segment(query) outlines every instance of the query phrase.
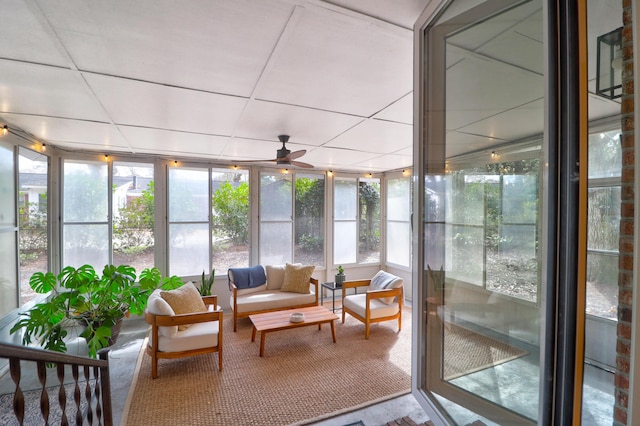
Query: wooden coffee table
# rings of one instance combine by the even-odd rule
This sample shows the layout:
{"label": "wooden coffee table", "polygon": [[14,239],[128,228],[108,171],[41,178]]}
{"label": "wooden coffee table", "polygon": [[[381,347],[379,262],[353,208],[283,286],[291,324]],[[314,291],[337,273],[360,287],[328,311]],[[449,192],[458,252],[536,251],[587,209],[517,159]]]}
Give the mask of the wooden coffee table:
{"label": "wooden coffee table", "polygon": [[[252,337],[251,341],[254,343],[257,331],[261,332],[260,349],[260,357],[264,356],[265,339],[266,333],[276,331],[308,326],[318,325],[320,331],[323,323],[330,323],[332,332],[333,342],[336,343],[336,337],[334,321],[338,319],[338,316],[323,306],[314,306],[312,307],[286,310],[250,315],[249,317],[253,325]],[[290,322],[290,315],[295,312],[299,312],[304,314],[304,321],[298,323]]]}

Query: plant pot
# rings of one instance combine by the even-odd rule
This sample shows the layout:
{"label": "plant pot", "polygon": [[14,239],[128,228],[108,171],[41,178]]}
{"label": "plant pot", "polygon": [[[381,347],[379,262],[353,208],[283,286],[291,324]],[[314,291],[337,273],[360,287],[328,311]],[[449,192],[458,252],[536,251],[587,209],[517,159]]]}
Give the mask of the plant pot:
{"label": "plant pot", "polygon": [[335,283],[336,287],[341,287],[345,280],[345,274],[336,274],[335,277]]}
{"label": "plant pot", "polygon": [[122,325],[123,321],[123,317],[117,321],[117,323],[112,327],[111,332],[111,336],[109,339],[109,346],[111,346],[115,344],[119,335]]}

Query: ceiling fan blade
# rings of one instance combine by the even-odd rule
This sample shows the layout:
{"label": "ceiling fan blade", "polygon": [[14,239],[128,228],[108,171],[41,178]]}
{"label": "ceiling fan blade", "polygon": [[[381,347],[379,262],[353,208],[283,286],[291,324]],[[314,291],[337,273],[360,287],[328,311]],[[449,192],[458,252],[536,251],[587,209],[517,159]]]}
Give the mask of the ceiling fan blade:
{"label": "ceiling fan blade", "polygon": [[289,153],[285,158],[287,160],[293,160],[299,158],[304,155],[306,154],[306,150],[300,150]]}
{"label": "ceiling fan blade", "polygon": [[313,168],[314,166],[310,164],[298,161],[291,161],[291,165],[298,167],[305,168]]}
{"label": "ceiling fan blade", "polygon": [[257,163],[272,162],[276,162],[281,160],[275,159],[265,159],[263,160],[239,160],[234,162],[237,163]]}

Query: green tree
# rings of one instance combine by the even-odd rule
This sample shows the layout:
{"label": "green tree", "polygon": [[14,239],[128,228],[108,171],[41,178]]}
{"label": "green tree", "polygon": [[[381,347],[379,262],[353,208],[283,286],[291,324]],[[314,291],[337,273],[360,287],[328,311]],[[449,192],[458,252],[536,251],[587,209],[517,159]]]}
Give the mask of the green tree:
{"label": "green tree", "polygon": [[215,191],[212,197],[213,215],[212,220],[214,227],[214,232],[217,236],[231,239],[233,243],[239,245],[248,244],[249,198],[249,185],[245,181],[233,186],[231,182],[227,181],[220,184],[219,188]]}

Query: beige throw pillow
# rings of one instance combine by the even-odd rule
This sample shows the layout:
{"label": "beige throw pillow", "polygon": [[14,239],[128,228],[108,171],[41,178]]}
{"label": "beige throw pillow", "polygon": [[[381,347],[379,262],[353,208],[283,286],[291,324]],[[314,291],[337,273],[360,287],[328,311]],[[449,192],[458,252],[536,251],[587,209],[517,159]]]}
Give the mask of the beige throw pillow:
{"label": "beige throw pillow", "polygon": [[[176,289],[168,291],[161,291],[160,295],[172,308],[175,314],[185,314],[201,312],[206,312],[207,309],[197,289],[192,282],[189,282]],[[178,330],[183,331],[191,325],[187,324],[188,325],[179,325]]]}
{"label": "beige throw pillow", "polygon": [[287,263],[285,266],[284,280],[281,289],[281,291],[307,294],[310,293],[310,278],[316,266],[311,265],[307,266],[301,265],[295,265]]}

